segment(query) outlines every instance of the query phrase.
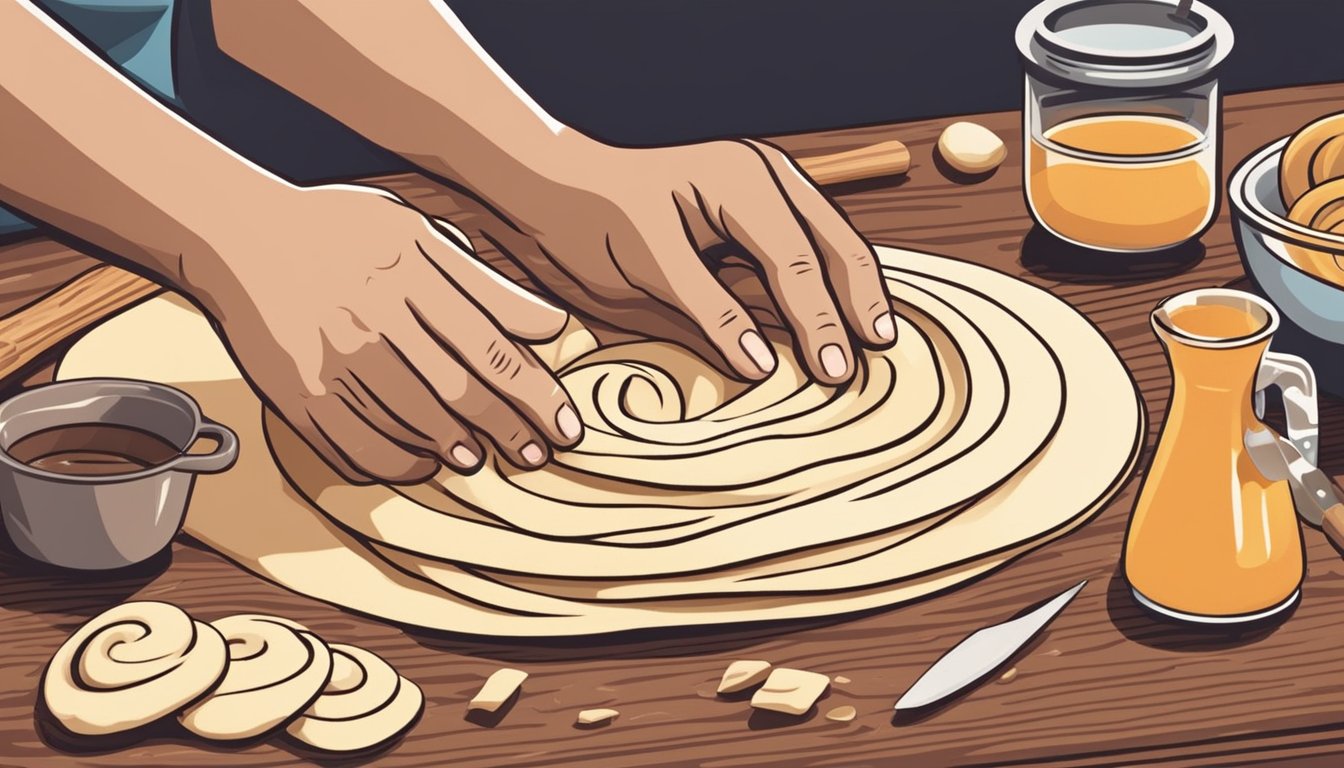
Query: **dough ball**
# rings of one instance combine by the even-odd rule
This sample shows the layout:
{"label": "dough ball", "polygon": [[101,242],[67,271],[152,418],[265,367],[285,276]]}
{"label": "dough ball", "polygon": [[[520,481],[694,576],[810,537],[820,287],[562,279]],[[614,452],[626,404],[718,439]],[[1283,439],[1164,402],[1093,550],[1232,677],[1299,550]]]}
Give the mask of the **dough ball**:
{"label": "dough ball", "polygon": [[369,651],[351,645],[331,644],[333,662],[331,676],[322,692],[302,714],[287,727],[287,734],[306,745],[329,752],[363,752],[387,742],[411,726],[420,714],[424,704],[423,693],[414,683],[400,676],[388,663]]}
{"label": "dough ball", "polygon": [[208,740],[229,741],[253,738],[279,726],[309,705],[328,682],[332,668],[332,655],[323,641],[300,625],[278,617],[245,614],[227,617],[211,623],[228,642],[229,667],[222,682],[209,696],[183,713],[179,719],[185,728]]}
{"label": "dough ball", "polygon": [[1006,159],[1006,146],[998,136],[988,129],[975,123],[961,121],[949,125],[940,136],[937,147],[942,157],[951,167],[965,174],[985,174],[995,169]]}
{"label": "dough ball", "polygon": [[42,685],[43,702],[60,725],[74,734],[97,736],[130,730],[160,719],[197,700],[219,682],[229,662],[224,639],[214,627],[194,620],[178,607],[163,602],[143,601],[121,604],[86,622],[59,648],[48,665]]}

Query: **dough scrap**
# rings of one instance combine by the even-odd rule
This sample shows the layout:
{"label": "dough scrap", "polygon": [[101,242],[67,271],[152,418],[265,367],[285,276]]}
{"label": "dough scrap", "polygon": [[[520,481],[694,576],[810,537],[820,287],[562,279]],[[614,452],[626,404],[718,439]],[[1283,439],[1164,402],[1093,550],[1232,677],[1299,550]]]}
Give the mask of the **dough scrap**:
{"label": "dough scrap", "polygon": [[855,707],[847,705],[843,705],[829,710],[826,714],[826,719],[838,722],[849,722],[856,718],[857,712]]}
{"label": "dough scrap", "polygon": [[216,741],[233,741],[254,738],[276,728],[308,706],[328,682],[332,669],[332,655],[323,641],[297,623],[274,616],[243,614],[222,618],[211,623],[224,637],[228,645],[229,663],[222,682],[205,698],[182,713],[178,719],[186,729],[204,738]]}
{"label": "dough scrap", "polygon": [[399,675],[385,660],[373,653],[352,645],[330,644],[332,670],[329,681],[308,709],[286,727],[286,732],[300,742],[323,751],[349,753],[370,750],[393,739],[411,726],[423,710],[424,698],[419,686]]}
{"label": "dough scrap", "polygon": [[751,707],[799,716],[809,711],[830,685],[830,677],[814,672],[780,667],[773,670],[765,682],[752,697]]}
{"label": "dough scrap", "polygon": [[[546,483],[568,493],[588,475],[572,466],[521,474],[500,466],[482,486],[449,487],[443,477],[404,491],[324,482],[323,466],[275,430],[267,452],[262,409],[204,319],[178,296],[155,299],[105,323],[76,344],[60,366],[59,377],[127,376],[171,383],[193,394],[208,415],[239,430],[245,447],[233,471],[199,478],[185,526],[188,533],[257,574],[301,593],[401,623],[477,635],[528,637],[587,635],[627,630],[831,616],[896,604],[955,586],[1082,526],[1120,487],[1133,465],[1145,423],[1134,385],[1112,349],[1086,319],[1047,292],[988,269],[931,255],[880,247],[877,251],[903,321],[901,342],[868,368],[888,396],[945,384],[940,405],[917,408],[931,423],[901,428],[879,462],[910,449],[876,480],[857,475],[873,491],[867,498],[807,500],[805,487],[756,498],[751,487],[692,491],[683,486],[695,478],[677,471],[672,490],[646,484],[659,465],[633,451],[621,465],[647,473],[636,484],[591,483],[598,505],[576,508],[562,495],[546,503]],[[557,367],[581,371],[588,356],[608,370],[628,371],[625,396],[599,386],[578,394],[588,426],[651,429],[683,455],[687,438],[733,450],[758,448],[708,426],[680,427],[723,417],[745,425],[778,407],[784,424],[820,411],[861,423],[868,392],[837,391],[791,381],[781,365],[779,381],[745,392],[678,357],[672,365],[683,398],[655,409],[660,376],[647,361],[619,363],[619,356],[648,348],[623,344],[594,351],[582,338],[570,354],[554,354]],[[979,453],[952,452],[926,473],[910,477],[908,467],[955,438]],[[878,401],[878,417],[904,423],[904,401]],[[992,414],[989,431],[964,422],[976,414]],[[699,511],[686,504],[698,500],[731,502]],[[777,546],[764,530],[780,533],[795,549]],[[518,503],[484,503],[499,490]],[[303,493],[291,486],[276,466],[277,456]],[[462,533],[460,541],[427,534],[427,530]],[[575,514],[543,516],[547,503]],[[784,458],[798,471],[796,449]],[[882,378],[884,360],[896,378]],[[803,431],[787,439],[814,439]],[[837,525],[855,536],[836,536]]]}
{"label": "dough scrap", "polygon": [[213,626],[197,621],[172,604],[154,601],[135,601],[116,606],[87,621],[62,644],[48,664],[42,684],[42,696],[47,708],[64,729],[79,735],[98,736],[130,730],[165,717],[200,698],[220,681],[229,663],[224,638]]}
{"label": "dough scrap", "polygon": [[468,704],[468,709],[489,712],[495,712],[506,702],[517,693],[528,676],[526,672],[510,668],[501,668],[492,673],[480,690]]}
{"label": "dough scrap", "polygon": [[739,660],[731,663],[725,670],[717,689],[718,694],[728,694],[740,692],[762,683],[769,676],[772,666],[769,662],[760,660]]}
{"label": "dough scrap", "polygon": [[618,710],[607,708],[597,708],[579,711],[577,718],[577,724],[582,725],[594,725],[608,722],[615,719],[620,714]]}

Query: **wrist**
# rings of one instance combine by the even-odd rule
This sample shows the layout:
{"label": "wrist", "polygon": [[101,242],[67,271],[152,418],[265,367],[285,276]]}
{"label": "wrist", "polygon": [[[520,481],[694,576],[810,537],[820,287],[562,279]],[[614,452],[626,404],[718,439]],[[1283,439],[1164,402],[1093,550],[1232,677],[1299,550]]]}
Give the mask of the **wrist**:
{"label": "wrist", "polygon": [[562,127],[555,131],[540,132],[513,146],[495,142],[477,152],[455,146],[452,153],[438,156],[419,164],[432,173],[446,177],[491,206],[511,217],[526,217],[529,202],[558,188],[582,186],[591,169],[602,166],[601,157],[615,148],[570,128]]}
{"label": "wrist", "polygon": [[303,189],[273,177],[263,176],[254,182],[233,188],[223,195],[193,203],[192,209],[181,213],[178,220],[188,231],[187,246],[174,254],[163,270],[165,276],[178,290],[191,296],[212,314],[219,317],[222,306],[232,297],[246,295],[245,283],[258,271],[283,266],[274,257],[285,228],[299,226]]}

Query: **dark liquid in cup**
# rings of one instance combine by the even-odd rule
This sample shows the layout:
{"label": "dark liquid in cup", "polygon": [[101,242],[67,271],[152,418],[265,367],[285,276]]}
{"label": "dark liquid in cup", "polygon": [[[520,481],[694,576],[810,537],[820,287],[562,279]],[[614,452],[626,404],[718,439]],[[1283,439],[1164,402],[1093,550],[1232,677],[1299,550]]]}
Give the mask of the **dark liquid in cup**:
{"label": "dark liquid in cup", "polygon": [[130,473],[161,465],[182,454],[179,449],[161,436],[131,427],[103,424],[77,424],[59,426],[35,432],[16,441],[7,451],[14,459],[28,466],[60,474],[94,476]]}

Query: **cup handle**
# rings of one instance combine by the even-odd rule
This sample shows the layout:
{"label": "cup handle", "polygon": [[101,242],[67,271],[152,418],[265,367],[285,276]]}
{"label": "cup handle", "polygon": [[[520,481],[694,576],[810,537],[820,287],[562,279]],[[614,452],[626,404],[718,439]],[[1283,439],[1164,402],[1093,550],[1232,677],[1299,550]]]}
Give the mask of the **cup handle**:
{"label": "cup handle", "polygon": [[1318,453],[1319,419],[1315,372],[1307,361],[1297,356],[1271,352],[1267,352],[1263,357],[1257,378],[1254,404],[1257,417],[1263,418],[1265,406],[1265,390],[1276,386],[1281,392],[1284,404],[1286,427],[1285,437],[1312,466],[1316,465]]}
{"label": "cup handle", "polygon": [[236,434],[229,428],[219,423],[203,420],[197,434],[197,440],[201,437],[211,438],[217,442],[215,449],[207,454],[188,454],[181,456],[171,465],[172,469],[185,472],[211,474],[222,472],[232,467],[238,456],[239,441]]}

